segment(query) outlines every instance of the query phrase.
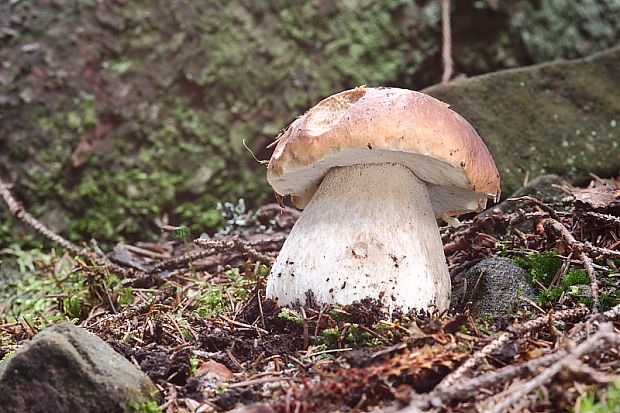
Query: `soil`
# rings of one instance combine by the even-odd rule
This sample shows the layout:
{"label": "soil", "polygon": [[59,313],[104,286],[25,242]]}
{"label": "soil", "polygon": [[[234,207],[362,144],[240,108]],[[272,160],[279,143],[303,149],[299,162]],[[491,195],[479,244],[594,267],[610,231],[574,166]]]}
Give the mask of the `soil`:
{"label": "soil", "polygon": [[[81,263],[74,269],[88,281],[83,303],[87,306],[74,321],[104,339],[125,357],[139,366],[161,390],[161,409],[169,413],[203,411],[280,412],[362,411],[399,409],[411,402],[430,403],[425,397],[438,397],[438,385],[458,374],[460,384],[521,365],[559,351],[582,330],[595,331],[599,319],[619,320],[617,266],[619,226],[615,197],[606,209],[600,200],[617,191],[593,187],[582,190],[572,188],[572,197],[553,205],[520,199],[525,207],[514,212],[494,211],[465,221],[460,228],[440,227],[451,274],[455,276],[486,257],[502,255],[524,260],[530,275],[535,274],[546,302],[530,300],[513,313],[492,317],[473,318],[466,307],[462,313],[389,313],[380,301],[368,299],[346,306],[318,305],[309,293],[305,305],[284,309],[265,297],[264,284],[269,268],[243,255],[273,257],[294,221],[281,226],[270,219],[262,220],[271,227],[256,226],[252,216],[236,217],[233,221],[250,223],[229,228],[228,234],[213,239],[205,251],[190,243],[167,239],[118,252],[119,260],[108,268],[126,279],[113,287],[100,265]],[[584,389],[601,389],[618,370],[618,352],[610,345],[582,356],[580,362],[594,373],[563,373],[551,382],[543,382],[543,396],[526,400],[534,411],[551,412],[573,405]],[[568,275],[587,267],[582,261],[568,261],[578,247],[587,252],[596,266],[601,307],[607,316],[587,317],[590,312],[579,303],[594,304],[592,285],[578,285],[590,292],[581,296],[554,274],[538,274],[545,259],[557,260]],[[512,375],[501,382],[493,381],[468,393],[455,392],[441,402],[437,411],[454,412],[476,411],[494,400],[490,395],[499,394],[508,384],[517,389],[546,367]],[[0,331],[3,336],[0,355],[33,336],[42,325],[38,321],[12,321],[0,314]],[[495,342],[501,334],[508,334],[510,339],[494,347],[465,373],[454,373],[467,360],[479,358],[479,351]],[[51,303],[45,314],[68,314],[62,298]],[[576,238],[570,242],[549,225],[554,218]],[[515,224],[530,222],[529,230],[514,232]],[[167,262],[145,255],[168,253]],[[123,304],[119,298],[129,291],[133,299]],[[50,277],[55,273],[53,261],[47,270]],[[180,260],[188,251],[196,259]],[[618,189],[614,180],[605,183]],[[236,245],[233,250],[221,246]]]}

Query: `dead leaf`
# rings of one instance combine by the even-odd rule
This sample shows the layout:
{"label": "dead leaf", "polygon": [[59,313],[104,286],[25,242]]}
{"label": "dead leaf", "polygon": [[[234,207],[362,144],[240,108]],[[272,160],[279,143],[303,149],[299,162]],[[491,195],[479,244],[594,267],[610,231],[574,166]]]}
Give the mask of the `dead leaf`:
{"label": "dead leaf", "polygon": [[579,189],[572,189],[571,192],[574,202],[583,204],[587,207],[593,209],[607,209],[620,207],[620,188],[609,186],[598,186],[598,187]]}

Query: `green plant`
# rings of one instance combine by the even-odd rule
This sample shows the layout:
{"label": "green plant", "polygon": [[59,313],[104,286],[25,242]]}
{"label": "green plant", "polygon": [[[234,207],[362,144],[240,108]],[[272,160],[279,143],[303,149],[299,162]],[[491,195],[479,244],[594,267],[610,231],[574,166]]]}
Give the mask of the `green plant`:
{"label": "green plant", "polygon": [[67,299],[63,300],[63,310],[66,315],[72,318],[80,318],[82,310],[82,303],[80,298],[76,295],[72,295]]}
{"label": "green plant", "polygon": [[298,325],[303,325],[303,318],[295,312],[289,308],[283,307],[280,311],[278,315],[279,318],[285,319],[293,322]]}
{"label": "green plant", "polygon": [[615,413],[620,411],[620,381],[616,381],[606,389],[589,391],[580,395],[577,399],[572,413]]}
{"label": "green plant", "polygon": [[585,285],[589,284],[589,280],[584,270],[572,270],[564,275],[560,284],[546,291],[542,291],[539,295],[538,300],[543,304],[548,304],[549,302],[558,300],[563,293],[568,297],[579,295],[579,285]]}
{"label": "green plant", "polygon": [[8,266],[14,266],[24,271],[19,278],[7,278],[0,282],[0,301],[5,304],[3,315],[12,322],[20,318],[25,320],[36,330],[42,329],[51,324],[69,319],[76,322],[86,317],[93,307],[101,304],[108,305],[123,306],[131,303],[134,299],[132,288],[126,285],[116,275],[97,272],[97,266],[92,266],[85,262],[78,262],[68,255],[58,257],[40,250],[23,251],[16,247],[12,251],[16,253],[13,258],[4,262]]}
{"label": "green plant", "polygon": [[156,401],[150,400],[151,401],[136,402],[130,403],[129,406],[135,413],[160,413],[159,405]]}
{"label": "green plant", "polygon": [[190,229],[186,226],[177,226],[172,229],[171,234],[173,238],[178,239],[182,239],[186,241],[190,234]]}
{"label": "green plant", "polygon": [[228,383],[223,382],[219,384],[218,388],[214,390],[214,394],[218,395],[219,394],[226,392],[228,389]]}
{"label": "green plant", "polygon": [[203,282],[197,282],[197,284],[203,291],[196,297],[194,307],[200,317],[204,317],[209,318],[223,311],[232,304],[231,300],[236,301],[240,301],[245,299],[255,287],[255,281],[249,277],[240,275],[239,269],[236,268],[225,271],[231,283],[227,285],[217,284],[210,284]]}
{"label": "green plant", "polygon": [[200,359],[196,356],[195,355],[191,355],[188,360],[189,365],[190,369],[190,373],[193,374],[195,373],[200,363]]}
{"label": "green plant", "polygon": [[17,244],[12,244],[9,249],[10,253],[15,257],[15,263],[18,265],[20,273],[33,272],[42,267],[50,263],[51,256],[38,248],[34,248],[26,250],[22,249],[21,245]]}
{"label": "green plant", "polygon": [[2,358],[0,359],[0,363],[5,360],[6,360],[12,356],[15,352],[15,350],[20,346],[13,344],[9,344],[5,346],[4,351],[6,351],[6,352]]}
{"label": "green plant", "polygon": [[195,278],[197,275],[193,264],[193,260],[191,259],[190,250],[188,242],[188,238],[190,234],[190,229],[186,226],[178,226],[173,228],[171,232],[171,236],[175,239],[179,239],[183,240],[184,245],[185,253],[189,258],[190,269]]}
{"label": "green plant", "polygon": [[379,339],[355,323],[345,323],[340,327],[336,327],[326,328],[320,331],[318,335],[310,337],[313,344],[318,347],[317,350],[320,351],[339,348],[342,346],[350,346],[356,348],[378,348],[382,343]]}
{"label": "green plant", "polygon": [[[587,289],[590,284],[590,279],[584,270],[580,270],[573,269],[565,274],[559,284],[548,290],[542,290],[538,296],[538,300],[542,305],[547,305],[558,300],[563,294],[565,298],[573,298],[576,302],[587,305],[588,307],[592,307],[592,297],[584,294],[584,289]],[[612,295],[599,291],[601,307],[603,311],[609,309],[618,303],[618,291],[616,290]],[[600,278],[604,276],[600,274],[596,275]]]}

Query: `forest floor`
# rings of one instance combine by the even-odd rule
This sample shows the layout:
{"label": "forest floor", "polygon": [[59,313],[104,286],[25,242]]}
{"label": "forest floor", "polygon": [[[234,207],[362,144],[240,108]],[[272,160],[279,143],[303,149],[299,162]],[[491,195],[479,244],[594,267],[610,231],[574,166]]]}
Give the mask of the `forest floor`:
{"label": "forest floor", "polygon": [[[87,248],[66,244],[62,255],[38,250],[23,251],[16,246],[2,250],[5,269],[14,265],[21,275],[0,288],[0,359],[48,325],[68,320],[96,334],[141,368],[160,388],[159,410],[169,412],[239,411],[244,412],[398,411],[475,412],[535,411],[539,412],[578,411],[610,412],[620,407],[619,301],[620,257],[620,187],[617,181],[596,180],[587,188],[568,188],[565,200],[551,205],[526,196],[515,201],[514,213],[498,210],[463,221],[459,228],[439,227],[452,277],[488,256],[512,257],[524,266],[540,293],[536,301],[518,297],[519,304],[510,315],[474,317],[467,310],[442,314],[387,312],[379,303],[370,300],[347,306],[325,306],[308,299],[304,307],[282,308],[263,296],[269,267],[299,212],[271,204],[248,214],[229,205],[227,233],[192,243],[184,227],[166,228],[159,243],[118,244],[110,254],[103,254],[95,242]],[[27,223],[30,218],[12,198],[7,186],[0,185],[4,201],[16,217]]]}

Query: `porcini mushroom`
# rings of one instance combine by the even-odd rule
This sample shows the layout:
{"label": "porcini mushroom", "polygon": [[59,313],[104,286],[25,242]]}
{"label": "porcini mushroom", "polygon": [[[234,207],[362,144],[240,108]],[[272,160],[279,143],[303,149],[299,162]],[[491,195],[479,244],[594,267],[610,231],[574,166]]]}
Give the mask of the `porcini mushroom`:
{"label": "porcini mushroom", "polygon": [[440,101],[421,93],[398,88],[357,88],[328,97],[293,122],[279,137],[267,170],[267,179],[279,195],[291,195],[296,206],[304,209],[283,246],[268,278],[267,297],[276,298],[281,306],[305,301],[307,292],[311,291],[317,303],[345,304],[368,297],[387,300],[387,304],[407,310],[436,308],[442,311],[449,306],[450,279],[435,218],[482,210],[489,198],[497,199],[499,192],[499,175],[488,149],[470,124]]}

